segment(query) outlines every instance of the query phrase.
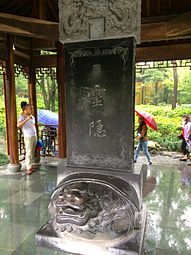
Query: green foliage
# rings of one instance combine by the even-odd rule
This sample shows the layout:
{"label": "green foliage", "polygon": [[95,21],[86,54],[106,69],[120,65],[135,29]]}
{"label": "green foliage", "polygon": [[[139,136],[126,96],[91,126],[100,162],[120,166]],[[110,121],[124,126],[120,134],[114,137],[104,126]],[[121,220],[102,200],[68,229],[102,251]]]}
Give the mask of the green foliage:
{"label": "green foliage", "polygon": [[150,128],[148,130],[148,134],[149,140],[151,140],[160,144],[160,146],[168,150],[175,151],[179,151],[181,142],[177,137],[181,132],[182,115],[186,113],[190,115],[191,115],[191,108],[188,106],[179,106],[175,109],[173,110],[172,111],[171,106],[162,106],[140,105],[135,108],[137,109],[146,111],[152,114],[156,121],[158,126],[158,131],[155,131]]}
{"label": "green foliage", "polygon": [[4,154],[0,152],[0,166],[4,165],[9,163],[9,161],[8,157]]}
{"label": "green foliage", "polygon": [[190,90],[191,82],[191,71],[187,68],[181,68],[178,73],[179,75],[179,80],[178,97],[178,102],[181,104],[191,104]]}
{"label": "green foliage", "polygon": [[3,95],[3,77],[4,76],[0,75],[0,95]]}
{"label": "green foliage", "polygon": [[26,97],[27,99],[28,95],[28,81],[24,76],[22,73],[18,75],[18,78],[16,75],[15,80],[16,92],[17,96],[22,97]]}
{"label": "green foliage", "polygon": [[137,73],[136,76],[137,80],[140,81],[144,82],[145,83],[153,82],[154,84],[157,81],[164,81],[168,76],[168,69],[166,68],[160,68],[156,69],[146,69],[142,71],[144,72],[140,73]]}
{"label": "green foliage", "polygon": [[[172,110],[170,105],[164,106],[144,105],[140,105],[135,108],[142,110],[150,112],[154,117],[158,125],[158,131],[154,131],[149,127],[148,132],[149,139],[156,142],[160,144],[160,146],[165,148],[168,150],[176,151],[180,150],[180,145],[181,141],[177,137],[181,132],[181,127],[182,115],[186,113],[191,115],[191,108],[189,105],[179,106],[176,109]],[[5,140],[5,120],[4,101],[3,96],[0,96],[0,137],[3,137]],[[24,98],[16,97],[17,105],[17,114],[19,115],[21,111],[20,105],[21,101],[25,100],[28,101],[28,98]],[[44,104],[42,99],[40,96],[38,99],[38,109],[44,108]],[[137,120],[135,120],[135,129],[137,126]]]}
{"label": "green foliage", "polygon": [[[149,100],[147,101],[152,103],[153,104],[165,103],[166,104],[171,104],[173,95],[173,88],[174,84],[173,73],[173,69],[171,68],[159,68],[157,69],[146,69],[141,73],[137,73],[136,75],[136,79],[138,82],[142,82],[147,88],[147,85],[152,84],[153,88],[155,88],[155,92],[154,97],[151,93],[150,97],[147,96]],[[189,68],[187,67],[179,67],[178,69],[177,67],[178,77],[178,83],[177,100],[178,104],[191,104],[190,90],[191,80],[191,72]],[[160,82],[163,86],[163,88],[157,89],[157,82]]]}
{"label": "green foliage", "polygon": [[3,97],[1,95],[0,98],[0,136],[4,138],[5,138],[6,135],[5,130],[5,115],[4,102],[1,98]]}
{"label": "green foliage", "polygon": [[[155,87],[155,93],[150,102],[158,104],[157,106],[149,105],[141,105],[137,106],[137,109],[145,110],[151,113],[155,118],[158,125],[158,131],[156,132],[149,128],[148,135],[150,139],[160,144],[160,146],[164,147],[169,150],[179,150],[181,141],[177,139],[177,135],[181,133],[181,121],[182,115],[186,113],[191,115],[191,108],[189,104],[191,104],[190,90],[191,78],[191,72],[189,68],[178,68],[179,83],[178,86],[178,102],[179,104],[176,109],[172,110],[170,105],[173,91],[173,82],[172,69],[151,69],[146,70],[141,74],[136,75],[138,81],[142,81],[145,85],[148,83]],[[28,101],[28,81],[23,75],[19,75],[16,79],[16,90],[17,98],[16,96],[17,108],[17,115],[19,115],[21,111],[20,105],[21,101]],[[0,75],[0,137],[3,137],[5,140],[5,112],[4,105],[3,86],[3,82],[2,75]],[[51,88],[51,81],[47,80],[44,85],[48,95],[44,97],[49,99],[48,105],[50,106],[54,103],[55,110],[58,111],[58,105],[57,94],[53,97],[56,87]],[[46,108],[45,103],[43,99],[43,95],[41,86],[38,83],[36,87],[37,97],[37,108],[42,109]],[[157,82],[160,81],[163,87],[158,88]],[[42,54],[46,54],[46,52],[42,52]],[[135,122],[136,127],[138,122]],[[51,102],[50,99],[54,99]],[[50,97],[48,97],[49,93]]]}

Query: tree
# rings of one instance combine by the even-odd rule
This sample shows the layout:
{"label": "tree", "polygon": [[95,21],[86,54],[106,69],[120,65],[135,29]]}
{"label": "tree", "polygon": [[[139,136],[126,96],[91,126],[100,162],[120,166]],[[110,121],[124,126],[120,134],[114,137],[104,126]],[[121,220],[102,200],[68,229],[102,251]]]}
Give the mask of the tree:
{"label": "tree", "polygon": [[164,101],[163,98],[163,97],[160,93],[159,85],[160,83],[165,81],[168,76],[168,72],[166,68],[154,68],[152,69],[146,69],[141,73],[137,73],[136,77],[137,81],[141,81],[145,86],[148,83],[153,83],[154,85],[154,93],[152,102],[155,106],[156,105],[161,101],[158,100]]}
{"label": "tree", "polygon": [[178,83],[178,79],[177,64],[175,60],[173,61],[172,62],[174,66],[173,67],[173,72],[174,84],[173,89],[172,104],[172,109],[175,109],[176,107],[177,101],[177,97]]}
{"label": "tree", "polygon": [[[54,112],[58,102],[57,97],[57,92],[56,73],[56,68],[53,68],[48,71],[49,72],[41,73],[41,75],[42,75],[40,80],[37,80],[37,82],[39,86],[41,94],[42,94],[44,103],[45,109],[51,110]],[[40,54],[43,55],[55,55],[56,53],[57,52],[45,51],[41,51]],[[38,91],[38,88],[37,89]]]}
{"label": "tree", "polygon": [[3,75],[0,74],[0,95],[1,97],[4,93],[3,82]]}
{"label": "tree", "polygon": [[28,79],[21,73],[17,76],[15,76],[16,93],[17,96],[22,97],[28,97]]}
{"label": "tree", "polygon": [[38,79],[37,82],[40,88],[44,103],[45,109],[52,110],[54,113],[55,109],[55,105],[57,93],[57,88],[55,79],[48,74],[43,74],[40,81]]}
{"label": "tree", "polygon": [[178,88],[178,98],[177,100],[179,104],[191,104],[190,88],[191,84],[191,72],[190,68],[186,67],[182,67],[178,69],[178,75],[179,79]]}

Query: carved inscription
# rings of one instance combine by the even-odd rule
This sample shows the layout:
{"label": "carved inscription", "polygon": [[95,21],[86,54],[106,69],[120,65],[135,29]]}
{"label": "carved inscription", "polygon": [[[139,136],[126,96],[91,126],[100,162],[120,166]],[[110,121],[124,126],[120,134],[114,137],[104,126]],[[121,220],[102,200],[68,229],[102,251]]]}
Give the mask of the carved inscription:
{"label": "carved inscription", "polygon": [[106,130],[104,130],[104,127],[102,123],[102,120],[98,120],[96,121],[92,121],[89,125],[89,136],[93,136],[91,135],[101,138],[106,136]]}
{"label": "carved inscription", "polygon": [[82,99],[87,97],[89,98],[91,107],[95,108],[100,106],[104,106],[104,102],[103,95],[104,94],[106,90],[101,88],[101,86],[96,84],[93,88],[84,87],[80,88],[80,95]]}
{"label": "carved inscription", "polygon": [[91,39],[95,39],[113,37],[130,37],[134,36],[139,44],[140,39],[141,17],[141,0],[93,0],[59,0],[59,19],[60,41],[64,43],[68,41]]}
{"label": "carved inscription", "polygon": [[105,89],[101,89],[100,86],[101,85],[95,85],[93,89],[91,89],[90,94],[91,106],[94,107],[100,106],[104,106],[103,97],[103,92],[105,92]]}

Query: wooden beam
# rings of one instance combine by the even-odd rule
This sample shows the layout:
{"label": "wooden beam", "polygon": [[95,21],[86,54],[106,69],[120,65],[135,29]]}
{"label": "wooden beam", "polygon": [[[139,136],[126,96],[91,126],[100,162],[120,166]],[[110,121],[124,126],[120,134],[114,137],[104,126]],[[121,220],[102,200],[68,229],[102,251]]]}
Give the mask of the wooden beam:
{"label": "wooden beam", "polygon": [[191,36],[191,12],[184,14],[175,18],[171,20],[167,23],[167,35],[170,36],[175,36],[186,35],[190,34]]}
{"label": "wooden beam", "polygon": [[[58,23],[42,20],[14,15],[4,13],[0,13],[0,32],[7,33],[29,37],[38,38],[46,40],[54,41],[58,41],[59,34],[58,29]],[[169,20],[164,22],[160,22],[146,23],[141,25],[141,42],[167,40],[173,36],[177,39],[191,37],[191,13],[188,13],[174,18],[174,17]]]}
{"label": "wooden beam", "polygon": [[14,55],[16,55],[28,60],[30,59],[30,56],[29,55],[18,50],[14,50]]}
{"label": "wooden beam", "polygon": [[23,36],[32,37],[51,40],[55,41],[58,40],[59,33],[58,32],[58,23],[54,22],[46,21],[32,18],[24,17],[19,16],[5,13],[0,13],[0,32],[15,34]]}
{"label": "wooden beam", "polygon": [[167,22],[161,22],[157,23],[154,23],[142,24],[141,29],[141,43],[143,42],[154,41],[158,41],[167,39]]}
{"label": "wooden beam", "polygon": [[12,26],[4,24],[1,24],[0,22],[0,32],[11,34],[15,35],[19,35],[31,37],[35,35],[33,34],[28,31],[26,31],[22,29]]}
{"label": "wooden beam", "polygon": [[21,65],[25,67],[29,67],[30,63],[30,60],[17,55],[14,56],[15,64],[17,64]]}
{"label": "wooden beam", "polygon": [[14,36],[14,45],[25,50],[30,50],[31,45],[31,41],[30,38],[17,36]]}
{"label": "wooden beam", "polygon": [[56,54],[54,55],[48,55],[34,56],[34,64],[35,68],[40,67],[56,67],[57,65],[57,56]]}
{"label": "wooden beam", "polygon": [[[45,55],[33,56],[34,66],[35,68],[42,67],[56,67],[57,65],[57,56],[56,54],[54,55]],[[19,64],[25,66],[29,66],[30,62],[30,58],[28,58],[28,55],[22,54],[20,51],[18,55],[17,53],[19,52],[17,50],[15,55],[15,50],[14,52],[14,60],[16,64]],[[3,49],[0,49],[0,59],[3,60],[7,60],[8,58],[8,54],[7,50]]]}
{"label": "wooden beam", "polygon": [[164,40],[168,40],[174,37],[174,39],[178,39],[191,38],[191,13],[187,13],[182,15],[178,17],[176,17],[164,22],[157,22],[142,24],[141,27],[141,42],[158,41]]}
{"label": "wooden beam", "polygon": [[32,40],[33,50],[56,50],[55,42],[51,40],[45,40],[34,38]]}
{"label": "wooden beam", "polygon": [[183,44],[165,45],[162,46],[144,47],[137,47],[136,52],[136,62],[149,61],[168,60],[187,59],[191,59],[191,43],[187,43]]}

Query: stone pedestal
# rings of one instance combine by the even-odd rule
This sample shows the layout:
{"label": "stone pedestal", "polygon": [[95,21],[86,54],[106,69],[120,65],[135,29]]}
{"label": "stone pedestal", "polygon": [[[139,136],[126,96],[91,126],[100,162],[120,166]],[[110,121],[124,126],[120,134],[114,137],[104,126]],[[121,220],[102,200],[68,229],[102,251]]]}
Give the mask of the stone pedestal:
{"label": "stone pedestal", "polygon": [[43,245],[52,248],[65,251],[74,254],[86,255],[95,254],[102,254],[109,255],[116,254],[131,255],[142,254],[142,249],[146,219],[146,211],[142,204],[142,196],[141,189],[142,183],[145,177],[146,171],[142,168],[139,174],[134,174],[130,172],[122,171],[113,171],[101,169],[99,174],[95,169],[72,168],[60,165],[58,171],[64,173],[62,181],[58,185],[52,195],[51,202],[49,206],[49,210],[53,217],[37,232],[36,236],[38,245]]}

